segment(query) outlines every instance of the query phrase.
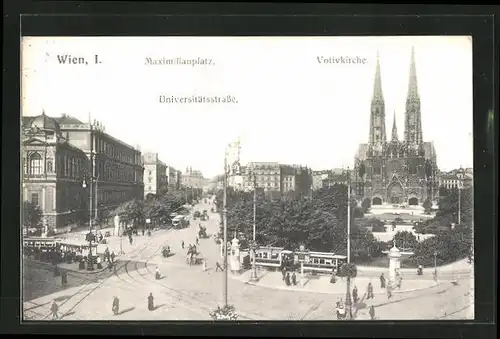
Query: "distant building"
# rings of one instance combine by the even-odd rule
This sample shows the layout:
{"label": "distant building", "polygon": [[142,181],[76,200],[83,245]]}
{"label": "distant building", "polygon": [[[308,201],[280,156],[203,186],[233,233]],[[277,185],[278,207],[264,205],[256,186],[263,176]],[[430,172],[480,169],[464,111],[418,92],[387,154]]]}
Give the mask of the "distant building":
{"label": "distant building", "polygon": [[346,185],[348,184],[348,178],[345,172],[343,173],[329,173],[329,174],[326,178],[322,180],[322,186],[323,188],[330,187],[341,184]]}
{"label": "distant building", "polygon": [[[469,188],[473,186],[473,169],[470,168],[466,169],[457,169],[447,172],[441,172],[439,175],[439,187],[443,187],[447,189],[462,188]],[[463,173],[463,177],[461,180],[458,175],[461,170]]]}
{"label": "distant building", "polygon": [[204,178],[202,172],[197,170],[193,170],[191,167],[187,167],[185,172],[182,176],[182,185],[185,187],[202,189],[204,185]]}
{"label": "distant building", "polygon": [[166,164],[159,159],[158,153],[144,153],[143,157],[144,171],[144,197],[147,197],[149,195],[159,195],[164,194],[167,190],[167,168]]}
{"label": "distant building", "polygon": [[296,165],[285,165],[274,162],[253,162],[248,164],[242,168],[243,188],[245,190],[253,189],[254,181],[258,189],[262,189],[263,191],[283,195],[292,194],[307,194],[310,190],[312,186],[312,176],[311,172],[308,168]]}
{"label": "distant building", "polygon": [[[46,229],[54,229],[67,226],[74,226],[89,219],[90,215],[98,218],[105,217],[108,211],[115,208],[121,203],[135,198],[143,199],[143,169],[141,159],[141,152],[104,132],[104,128],[96,122],[86,123],[67,115],[55,118],[43,114],[37,117],[22,117],[22,181],[23,185],[22,198],[39,205],[43,212],[43,222]],[[90,206],[90,194],[92,194],[92,206]]]}
{"label": "distant building", "polygon": [[179,175],[179,171],[172,167],[167,165],[165,172],[166,170],[167,186],[168,190],[176,190],[180,188]]}
{"label": "distant building", "polygon": [[329,177],[329,175],[333,174],[333,171],[329,170],[319,170],[315,171],[312,171],[312,188],[313,190],[317,190],[323,187],[323,181]]}

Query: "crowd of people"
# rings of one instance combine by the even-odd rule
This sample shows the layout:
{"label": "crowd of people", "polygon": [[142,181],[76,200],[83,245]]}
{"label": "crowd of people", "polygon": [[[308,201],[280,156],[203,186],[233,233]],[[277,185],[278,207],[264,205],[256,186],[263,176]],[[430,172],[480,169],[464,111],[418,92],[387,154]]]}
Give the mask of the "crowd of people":
{"label": "crowd of people", "polygon": [[81,262],[87,259],[90,253],[88,245],[74,245],[51,243],[45,244],[41,243],[39,244],[33,244],[25,245],[24,250],[24,254],[28,259],[32,259],[53,264],[54,265],[65,263]]}

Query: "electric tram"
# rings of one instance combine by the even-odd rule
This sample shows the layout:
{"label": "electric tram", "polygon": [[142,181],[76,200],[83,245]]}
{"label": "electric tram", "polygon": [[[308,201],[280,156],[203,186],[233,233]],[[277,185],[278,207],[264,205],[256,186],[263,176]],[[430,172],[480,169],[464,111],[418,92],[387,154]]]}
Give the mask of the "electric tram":
{"label": "electric tram", "polygon": [[[284,263],[288,266],[297,266],[302,261],[304,271],[307,271],[317,273],[325,273],[330,274],[334,269],[338,269],[347,261],[347,257],[343,255],[338,255],[334,253],[322,252],[304,252],[284,250],[282,247],[260,247],[255,250],[256,254],[255,262],[257,266],[275,269],[282,267]],[[299,260],[299,254],[305,259]]]}

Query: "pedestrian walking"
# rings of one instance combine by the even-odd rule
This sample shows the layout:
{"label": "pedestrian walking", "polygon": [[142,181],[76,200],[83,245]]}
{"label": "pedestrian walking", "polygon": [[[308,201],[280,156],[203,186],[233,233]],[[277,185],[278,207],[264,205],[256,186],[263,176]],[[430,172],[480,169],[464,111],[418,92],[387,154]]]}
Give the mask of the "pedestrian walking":
{"label": "pedestrian walking", "polygon": [[367,299],[372,299],[374,298],[373,291],[373,287],[371,282],[369,282],[367,290]]}
{"label": "pedestrian walking", "polygon": [[282,275],[282,279],[284,282],[286,275],[286,271],[285,267],[282,267],[282,271],[281,269]]}
{"label": "pedestrian walking", "polygon": [[373,305],[372,305],[369,310],[369,314],[372,321],[373,320],[375,319],[375,309]]}
{"label": "pedestrian walking", "polygon": [[358,291],[356,286],[355,285],[352,292],[352,296],[353,298],[354,304],[357,304],[358,300]]}
{"label": "pedestrian walking", "polygon": [[114,251],[112,251],[110,255],[111,261],[113,264],[116,256]]}
{"label": "pedestrian walking", "polygon": [[196,237],[196,245],[199,245],[199,239],[200,238]]}
{"label": "pedestrian walking", "polygon": [[113,265],[114,264],[110,261],[108,261],[108,270],[111,271],[112,271]]}
{"label": "pedestrian walking", "polygon": [[182,250],[183,249],[185,248],[185,244],[183,240],[181,243]]}
{"label": "pedestrian walking", "polygon": [[290,276],[289,272],[288,271],[285,278],[285,282],[287,286],[290,286],[291,285]]}
{"label": "pedestrian walking", "polygon": [[149,311],[153,311],[154,309],[154,298],[151,292],[150,295],[148,297],[148,309]]}
{"label": "pedestrian walking", "polygon": [[225,271],[224,270],[218,261],[217,263],[216,261],[216,272],[220,269],[221,271]]}
{"label": "pedestrian walking", "polygon": [[292,275],[292,281],[293,285],[297,285],[297,280],[295,272],[293,272]]}
{"label": "pedestrian walking", "polygon": [[393,288],[391,284],[388,284],[386,290],[387,290],[387,294],[388,300],[392,297],[392,288]]}
{"label": "pedestrian walking", "polygon": [[102,269],[101,257],[99,256],[98,255],[96,260],[97,264],[97,267],[98,269]]}
{"label": "pedestrian walking", "polygon": [[202,265],[202,270],[205,271],[207,270],[207,263],[206,259],[204,259]]}
{"label": "pedestrian walking", "polygon": [[380,282],[381,288],[386,288],[386,282],[384,274],[382,273],[380,277]]}
{"label": "pedestrian walking", "polygon": [[113,314],[116,315],[119,313],[119,299],[115,296],[113,297],[112,310]]}
{"label": "pedestrian walking", "polygon": [[61,277],[61,283],[63,287],[67,285],[67,272],[62,272]]}
{"label": "pedestrian walking", "polygon": [[54,300],[51,306],[52,319],[59,319],[58,314],[58,310],[59,308],[57,304]]}

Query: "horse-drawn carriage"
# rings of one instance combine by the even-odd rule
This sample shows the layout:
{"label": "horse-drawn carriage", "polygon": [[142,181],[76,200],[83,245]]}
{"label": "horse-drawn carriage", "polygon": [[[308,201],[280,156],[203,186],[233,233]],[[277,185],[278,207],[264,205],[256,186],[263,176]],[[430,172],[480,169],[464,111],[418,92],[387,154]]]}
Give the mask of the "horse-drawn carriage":
{"label": "horse-drawn carriage", "polygon": [[203,260],[203,257],[201,256],[201,252],[198,252],[196,246],[194,245],[189,245],[188,248],[186,259],[186,263],[190,265],[197,265],[202,264]]}
{"label": "horse-drawn carriage", "polygon": [[169,246],[164,246],[162,249],[162,254],[164,258],[167,258],[172,255],[172,254],[171,250]]}
{"label": "horse-drawn carriage", "polygon": [[208,210],[203,210],[203,212],[200,217],[200,220],[205,221],[209,219],[209,217],[207,211]]}
{"label": "horse-drawn carriage", "polygon": [[206,232],[206,227],[204,227],[200,225],[199,226],[199,230],[198,234],[199,238],[203,238],[204,239],[208,238],[208,236]]}

